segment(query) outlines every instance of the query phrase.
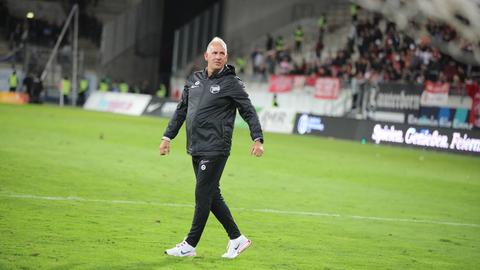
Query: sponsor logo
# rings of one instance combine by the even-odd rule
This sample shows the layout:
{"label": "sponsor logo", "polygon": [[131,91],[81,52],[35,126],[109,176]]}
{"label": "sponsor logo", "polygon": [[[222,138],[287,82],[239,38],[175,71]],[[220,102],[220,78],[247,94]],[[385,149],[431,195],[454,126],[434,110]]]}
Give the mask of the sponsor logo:
{"label": "sponsor logo", "polygon": [[190,89],[197,88],[200,86],[200,82],[198,81],[197,80],[194,84],[194,85],[191,86]]}
{"label": "sponsor logo", "polygon": [[403,137],[403,131],[401,130],[396,130],[394,125],[393,127],[393,125],[389,128],[388,126],[384,126],[383,129],[380,124],[378,124],[374,126],[373,133],[371,137],[373,141],[377,144],[378,144],[383,141],[387,142],[402,143],[404,142]]}
{"label": "sponsor logo", "polygon": [[480,152],[480,139],[473,138],[469,138],[467,134],[464,134],[462,137],[461,134],[457,132],[454,132],[452,138],[453,136],[452,141],[450,145],[450,149],[453,149],[462,151],[475,152]]}
{"label": "sponsor logo", "polygon": [[449,135],[441,134],[438,130],[422,129],[418,130],[414,127],[410,127],[404,132],[395,128],[395,126],[390,126],[385,125],[383,128],[380,124],[374,126],[371,138],[378,144],[382,142],[387,142],[404,144],[432,148],[449,149],[470,152],[480,152],[480,139],[474,138],[469,138],[467,134],[462,134],[457,132],[453,132],[451,141],[449,143]]}
{"label": "sponsor logo", "polygon": [[299,134],[303,134],[310,133],[315,130],[322,131],[324,131],[325,127],[320,117],[314,116],[310,116],[306,114],[302,114],[304,115],[301,115],[298,121],[297,128],[297,130]]}
{"label": "sponsor logo", "polygon": [[206,165],[204,164],[202,165],[200,166],[202,167],[200,167],[203,172],[206,168]]}
{"label": "sponsor logo", "polygon": [[174,102],[166,102],[162,108],[161,109],[161,115],[164,117],[171,117],[174,113],[176,109],[178,104]]}
{"label": "sponsor logo", "polygon": [[429,129],[422,129],[419,131],[412,127],[410,127],[405,134],[405,143],[408,144],[420,146],[440,148],[448,148],[449,144],[448,143],[448,136],[440,134],[439,131],[435,130],[431,133]]}
{"label": "sponsor logo", "polygon": [[376,107],[387,108],[399,110],[419,110],[421,97],[418,95],[411,95],[405,94],[404,89],[399,93],[384,93],[380,92],[377,97],[374,101],[372,105]]}
{"label": "sponsor logo", "polygon": [[147,109],[145,110],[149,113],[150,113],[156,110],[161,107],[162,104],[160,103],[155,103],[148,105]]}
{"label": "sponsor logo", "polygon": [[276,123],[280,124],[280,125],[288,122],[287,119],[287,112],[283,111],[270,111],[266,110],[262,115],[260,121],[261,119],[262,124],[271,123]]}
{"label": "sponsor logo", "polygon": [[210,91],[212,94],[216,94],[220,92],[220,86],[218,85],[213,85],[210,87]]}

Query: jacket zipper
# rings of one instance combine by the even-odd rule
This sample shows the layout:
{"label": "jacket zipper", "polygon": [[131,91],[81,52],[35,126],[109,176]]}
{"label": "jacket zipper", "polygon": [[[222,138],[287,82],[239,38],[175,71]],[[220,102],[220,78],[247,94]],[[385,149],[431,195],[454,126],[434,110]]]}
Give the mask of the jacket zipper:
{"label": "jacket zipper", "polygon": [[[193,125],[196,125],[197,123],[196,119],[198,115],[198,111],[201,104],[207,88],[207,82],[209,81],[208,77],[205,81],[205,86],[206,87],[202,88],[202,92],[198,103],[197,106],[197,108],[195,116],[192,122],[192,126],[191,131],[192,133],[190,137],[191,138],[192,150],[192,154],[194,153],[196,149],[194,149],[193,145],[196,145],[192,142],[193,138],[193,134],[194,132]],[[196,144],[198,147],[198,143]]]}

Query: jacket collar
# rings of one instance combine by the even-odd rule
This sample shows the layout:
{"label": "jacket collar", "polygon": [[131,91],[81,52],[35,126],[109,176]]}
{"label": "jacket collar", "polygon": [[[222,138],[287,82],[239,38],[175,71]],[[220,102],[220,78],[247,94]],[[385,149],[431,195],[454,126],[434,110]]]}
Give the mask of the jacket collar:
{"label": "jacket collar", "polygon": [[202,73],[205,79],[206,78],[212,79],[215,78],[219,78],[231,74],[235,76],[236,75],[234,66],[226,64],[219,72],[218,72],[209,77],[208,76],[207,68],[204,69]]}

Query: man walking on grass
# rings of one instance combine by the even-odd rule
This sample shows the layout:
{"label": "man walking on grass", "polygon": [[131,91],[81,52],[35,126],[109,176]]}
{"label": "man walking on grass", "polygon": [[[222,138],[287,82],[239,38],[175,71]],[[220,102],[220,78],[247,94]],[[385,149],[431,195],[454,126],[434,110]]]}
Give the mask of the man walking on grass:
{"label": "man walking on grass", "polygon": [[259,158],[263,153],[263,133],[256,112],[250,101],[243,82],[236,76],[234,66],[226,65],[228,57],[226,43],[216,36],[208,45],[204,57],[207,63],[206,69],[195,72],[188,78],[179,104],[167,127],[160,145],[160,155],[167,155],[170,151],[170,141],[175,138],[184,121],[186,121],[187,145],[187,151],[192,157],[192,163],[196,179],[195,196],[195,210],[192,224],[189,234],[183,241],[172,248],[165,251],[166,254],[173,256],[195,256],[197,246],[211,211],[220,222],[226,231],[229,237],[226,253],[221,257],[232,259],[236,257],[243,251],[250,246],[251,241],[241,234],[221,194],[220,187],[220,179],[230,153],[235,116],[237,108],[242,118],[249,124],[251,138],[254,142],[250,153]]}

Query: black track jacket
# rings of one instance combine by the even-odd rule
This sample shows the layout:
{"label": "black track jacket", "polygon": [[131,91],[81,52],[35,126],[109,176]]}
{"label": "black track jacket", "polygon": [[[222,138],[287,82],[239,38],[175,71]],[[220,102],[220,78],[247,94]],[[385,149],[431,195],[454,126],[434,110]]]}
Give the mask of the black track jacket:
{"label": "black track jacket", "polygon": [[223,70],[209,78],[206,69],[196,72],[188,78],[180,101],[165,131],[164,136],[171,139],[175,138],[184,121],[186,120],[187,144],[187,152],[193,156],[229,156],[232,142],[232,137],[237,108],[242,118],[248,123],[252,140],[261,139],[263,143],[263,136],[261,127],[255,110],[251,103],[242,81],[236,76],[234,66],[226,65]]}

